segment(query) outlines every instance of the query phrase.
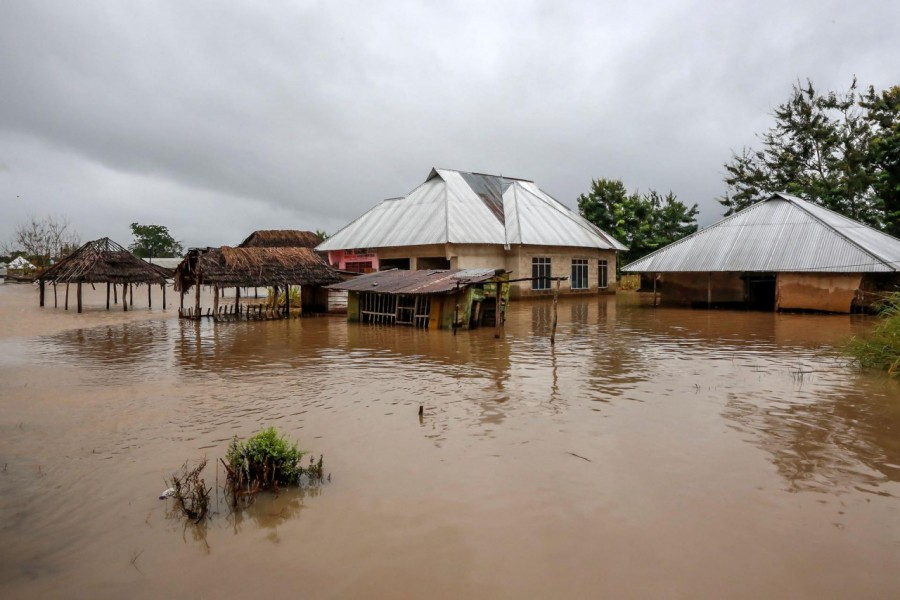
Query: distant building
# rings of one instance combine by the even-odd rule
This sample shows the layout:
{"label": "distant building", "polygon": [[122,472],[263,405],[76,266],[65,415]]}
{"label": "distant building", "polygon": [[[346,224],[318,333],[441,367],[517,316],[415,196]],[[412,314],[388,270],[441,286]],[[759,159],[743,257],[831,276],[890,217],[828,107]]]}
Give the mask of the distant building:
{"label": "distant building", "polygon": [[385,200],[317,246],[316,250],[327,252],[330,264],[342,270],[369,272],[391,268],[411,270],[502,268],[511,272],[511,278],[536,278],[530,281],[511,284],[511,294],[519,297],[551,292],[549,277],[569,277],[560,290],[573,293],[594,293],[614,290],[617,252],[628,248],[541,190],[531,181],[506,177],[433,168],[424,183],[404,197]]}
{"label": "distant building", "polygon": [[623,272],[641,273],[659,280],[661,301],[667,304],[709,306],[736,306],[774,310],[811,310],[843,313],[870,308],[882,292],[900,290],[900,240],[834,212],[791,195],[779,193],[623,267]]}

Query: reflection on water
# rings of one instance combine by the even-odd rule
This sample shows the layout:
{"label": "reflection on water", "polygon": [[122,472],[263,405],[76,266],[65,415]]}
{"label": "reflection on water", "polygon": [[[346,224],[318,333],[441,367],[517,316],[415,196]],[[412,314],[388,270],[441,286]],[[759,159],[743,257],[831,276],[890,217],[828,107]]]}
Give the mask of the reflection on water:
{"label": "reflection on water", "polygon": [[[339,318],[220,324],[165,318],[90,324],[82,318],[49,334],[0,339],[4,411],[0,420],[0,528],[7,543],[0,553],[0,590],[16,596],[61,596],[72,585],[96,597],[177,595],[193,577],[203,581],[202,595],[228,595],[242,589],[241,566],[265,576],[264,592],[287,592],[298,568],[310,595],[392,597],[401,570],[411,595],[466,596],[583,596],[586,589],[620,595],[693,597],[741,581],[742,597],[843,595],[851,589],[869,596],[897,595],[900,585],[889,571],[900,567],[898,505],[900,474],[900,386],[879,374],[857,372],[836,349],[844,338],[871,327],[870,318],[646,308],[626,295],[561,300],[556,345],[550,346],[551,303],[513,303],[502,338],[489,329],[458,333],[352,325]],[[336,478],[327,490],[292,491],[260,499],[244,513],[232,514],[223,505],[205,528],[186,528],[156,496],[165,478],[186,459],[222,456],[230,439],[274,424],[324,459]],[[0,310],[25,310],[17,297],[4,297]],[[678,591],[667,595],[654,581],[666,581]],[[782,570],[788,556],[803,568]],[[208,484],[221,486],[218,464]],[[286,548],[296,562],[281,563]],[[351,561],[353,576],[339,568]],[[737,541],[722,552],[724,539]]]}

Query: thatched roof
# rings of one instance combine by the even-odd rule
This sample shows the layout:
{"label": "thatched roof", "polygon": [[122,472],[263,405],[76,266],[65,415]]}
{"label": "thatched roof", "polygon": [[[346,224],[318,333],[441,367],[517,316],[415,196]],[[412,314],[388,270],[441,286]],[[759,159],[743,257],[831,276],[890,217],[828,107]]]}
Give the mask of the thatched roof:
{"label": "thatched roof", "polygon": [[258,230],[249,235],[239,246],[241,248],[288,248],[292,247],[307,248],[314,248],[324,240],[315,232],[295,230]]}
{"label": "thatched roof", "polygon": [[306,285],[321,286],[341,281],[339,273],[322,260],[312,249],[299,247],[269,248],[262,247],[234,248],[225,246],[220,248],[192,249],[176,270],[175,285],[177,291],[186,291],[195,283],[199,272],[201,285],[216,285],[222,287],[264,287],[278,285]]}
{"label": "thatched roof", "polygon": [[121,284],[128,283],[152,283],[165,284],[165,274],[159,267],[147,263],[134,255],[126,249],[108,238],[102,238],[87,243],[42,273],[39,277],[41,281],[74,283],[79,282],[92,283],[105,282]]}

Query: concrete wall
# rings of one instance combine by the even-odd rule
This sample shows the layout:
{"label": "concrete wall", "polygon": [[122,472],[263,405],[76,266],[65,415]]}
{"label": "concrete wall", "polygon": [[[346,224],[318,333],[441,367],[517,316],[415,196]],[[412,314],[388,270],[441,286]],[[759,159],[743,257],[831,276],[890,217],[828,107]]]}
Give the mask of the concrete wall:
{"label": "concrete wall", "polygon": [[[536,257],[546,257],[551,259],[551,275],[555,277],[566,276],[570,280],[560,283],[560,292],[564,294],[590,294],[616,292],[616,253],[612,251],[587,248],[544,246],[515,245],[506,251],[503,246],[488,244],[444,244],[417,246],[377,248],[377,261],[409,258],[411,270],[417,269],[419,257],[443,257],[450,261],[450,269],[504,268],[512,272],[511,278],[532,277],[532,259]],[[573,258],[588,260],[588,288],[584,290],[571,290],[571,269]],[[532,290],[530,281],[510,284],[510,296],[514,298],[550,295],[552,290]],[[598,260],[607,260],[607,288],[598,288]],[[344,257],[334,253],[329,254],[331,260]]]}
{"label": "concrete wall", "polygon": [[776,310],[813,310],[840,313],[849,313],[854,299],[859,289],[862,278],[861,274],[786,273],[785,273],[778,273],[776,283]]}

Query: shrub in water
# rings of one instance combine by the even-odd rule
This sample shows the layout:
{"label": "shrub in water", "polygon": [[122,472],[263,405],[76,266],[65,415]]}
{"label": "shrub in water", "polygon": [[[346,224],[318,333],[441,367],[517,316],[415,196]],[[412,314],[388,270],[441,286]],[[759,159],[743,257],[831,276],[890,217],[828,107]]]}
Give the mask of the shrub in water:
{"label": "shrub in water", "polygon": [[309,482],[314,484],[321,483],[323,476],[323,456],[316,462],[311,458],[308,468],[304,468],[300,462],[305,453],[299,450],[297,443],[292,443],[278,433],[274,426],[257,433],[245,442],[240,442],[236,436],[230,444],[224,461],[235,506],[239,496],[250,496],[260,490]]}
{"label": "shrub in water", "polygon": [[848,345],[848,349],[863,367],[883,369],[893,376],[900,376],[900,293],[891,293],[881,303],[879,322],[868,335],[862,338],[852,338]]}

